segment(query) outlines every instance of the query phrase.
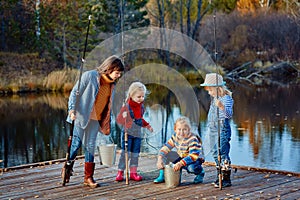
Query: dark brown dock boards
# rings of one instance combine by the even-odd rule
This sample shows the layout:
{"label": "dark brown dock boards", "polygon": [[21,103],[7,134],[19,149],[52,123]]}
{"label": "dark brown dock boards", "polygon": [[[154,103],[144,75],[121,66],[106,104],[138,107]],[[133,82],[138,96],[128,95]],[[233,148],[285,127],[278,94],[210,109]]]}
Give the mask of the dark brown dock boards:
{"label": "dark brown dock boards", "polygon": [[36,164],[29,166],[21,166],[8,169],[3,169],[0,178],[0,199],[104,199],[111,200],[126,199],[150,199],[154,200],[167,199],[204,199],[208,200],[213,199],[282,199],[300,199],[300,173],[277,172],[273,170],[259,169],[248,169],[245,167],[234,166],[238,171],[232,173],[232,187],[220,189],[213,187],[211,183],[216,179],[216,171],[212,163],[205,163],[204,167],[206,172],[203,184],[192,184],[194,175],[183,172],[181,185],[175,188],[167,189],[164,184],[152,184],[158,173],[156,166],[156,156],[140,156],[140,166],[138,170],[143,175],[144,180],[140,182],[130,181],[129,186],[122,182],[116,182],[114,181],[117,170],[117,166],[109,167],[104,166],[97,163],[94,177],[99,184],[100,182],[100,187],[92,189],[83,185],[83,158],[77,160],[74,167],[75,174],[71,177],[71,181],[65,186],[61,185],[60,173],[62,165],[61,160]]}

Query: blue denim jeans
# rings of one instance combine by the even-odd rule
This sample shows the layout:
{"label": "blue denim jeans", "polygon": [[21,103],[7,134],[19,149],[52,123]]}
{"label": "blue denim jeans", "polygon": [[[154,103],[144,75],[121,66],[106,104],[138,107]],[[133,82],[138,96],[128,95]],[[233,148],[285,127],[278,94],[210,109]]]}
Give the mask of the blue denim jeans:
{"label": "blue denim jeans", "polygon": [[[127,148],[128,154],[128,160],[130,161],[129,166],[132,167],[136,167],[138,166],[138,162],[142,139],[140,137],[136,137],[128,134],[128,150]],[[125,135],[124,131],[122,131],[121,136],[121,147],[122,149],[119,161],[118,168],[120,170],[125,170]]]}
{"label": "blue denim jeans", "polygon": [[95,120],[90,120],[86,128],[85,129],[79,128],[81,127],[74,126],[72,144],[71,143],[70,156],[70,160],[74,160],[76,157],[79,149],[82,145],[83,138],[84,136],[84,146],[85,158],[85,162],[94,162],[94,157],[96,141],[97,136],[99,128],[99,122]]}
{"label": "blue denim jeans", "polygon": [[[202,171],[203,170],[202,165],[202,161],[199,159],[195,160],[197,161],[191,163],[186,166],[182,167],[182,169],[185,169],[188,173],[192,173],[196,175],[200,174]],[[183,158],[179,157],[178,153],[174,151],[171,151],[166,155],[165,162],[172,162],[174,164],[175,164],[181,160]],[[169,163],[165,163],[167,164]]]}
{"label": "blue denim jeans", "polygon": [[203,169],[202,166],[202,161],[201,163],[200,159],[199,159],[194,162],[183,167],[183,169],[187,170],[188,173],[192,173],[196,175],[200,174],[201,173]]}
{"label": "blue denim jeans", "polygon": [[[229,119],[225,119],[221,124],[220,129],[220,149],[221,161],[221,165],[223,164],[225,160],[229,161],[230,164],[230,159],[229,155],[230,149],[231,131],[230,122],[229,124]],[[217,166],[220,166],[220,164],[218,160],[218,143],[216,143],[213,148],[212,153],[212,155],[215,161]]]}

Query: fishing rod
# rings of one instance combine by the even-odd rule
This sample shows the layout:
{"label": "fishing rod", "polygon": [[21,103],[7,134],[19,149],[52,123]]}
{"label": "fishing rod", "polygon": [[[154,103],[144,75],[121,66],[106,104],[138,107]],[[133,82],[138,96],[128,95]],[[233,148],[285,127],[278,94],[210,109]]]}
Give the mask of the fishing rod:
{"label": "fishing rod", "polygon": [[[70,158],[70,153],[73,136],[73,135],[75,120],[72,120],[71,126],[70,129],[70,134],[68,138],[67,147],[66,159],[64,167],[64,172],[62,175],[62,185],[65,186],[67,177],[69,177],[72,172],[72,164]],[[84,47],[83,56],[81,60],[80,72],[79,76],[78,85],[76,93],[76,99],[74,109],[74,115],[76,115],[77,103],[78,105],[79,99],[79,92],[81,83],[81,79],[83,70],[83,65],[85,62],[85,56],[87,47],[87,43],[88,39],[90,25],[91,19],[91,15],[89,15],[88,18],[88,23],[86,35],[85,39],[85,43]]]}
{"label": "fishing rod", "polygon": [[[216,84],[217,88],[216,95],[217,101],[219,98],[219,91],[218,74],[218,67],[217,62],[218,56],[217,45],[217,41],[216,37],[217,33],[216,16],[216,9],[214,6],[213,15],[214,33],[214,55],[216,64]],[[218,148],[218,162],[219,166],[218,170],[219,188],[221,191],[222,189],[222,178],[221,159],[221,140],[220,125],[219,108],[217,105],[217,116],[218,124],[217,122],[218,130],[218,142],[217,140]],[[210,6],[212,5],[212,1],[210,1]]]}
{"label": "fishing rod", "polygon": [[[128,132],[126,127],[127,121],[125,117],[124,128],[124,140],[125,166],[125,182],[127,186],[129,183],[129,164],[128,145]],[[125,5],[123,0],[120,1],[121,7],[120,5],[121,12],[120,10],[121,32],[121,51],[123,63],[124,63],[124,33],[123,35],[124,29],[124,7]],[[124,102],[124,107],[126,104],[126,96],[125,92],[126,90],[126,74],[124,74],[124,97],[125,95]]]}

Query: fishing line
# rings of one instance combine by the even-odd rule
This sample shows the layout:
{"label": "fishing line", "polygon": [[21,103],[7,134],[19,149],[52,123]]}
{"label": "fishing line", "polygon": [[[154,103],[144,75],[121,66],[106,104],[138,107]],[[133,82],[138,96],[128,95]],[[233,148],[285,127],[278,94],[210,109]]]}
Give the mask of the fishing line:
{"label": "fishing line", "polygon": [[[155,146],[151,144],[149,140],[154,137],[158,134],[162,132],[163,128],[163,124],[165,120],[165,115],[164,110],[162,106],[158,104],[155,104],[148,108],[145,114],[146,121],[152,122],[151,123],[151,125],[153,129],[153,132],[151,132],[147,129],[143,129],[143,133],[145,141],[149,146],[156,150],[158,150],[161,148]],[[155,141],[157,141],[156,139]]]}
{"label": "fishing line", "polygon": [[[216,166],[218,170],[219,184],[219,188],[221,191],[222,187],[222,183],[221,162],[221,142],[220,123],[219,108],[220,107],[216,106],[217,118],[217,127],[214,128],[214,130],[210,130],[213,128],[208,129],[204,137],[203,144],[203,150],[205,154],[204,156],[207,156],[215,147],[217,148],[218,156],[218,165],[220,166]],[[216,9],[214,5],[213,12],[213,30],[214,50],[215,69],[216,73],[216,97],[211,97],[211,104],[215,103],[214,99],[218,100],[219,98],[219,82],[218,78],[219,74],[219,71],[217,63],[218,61],[217,40],[217,28],[216,13]],[[210,2],[209,6],[212,7],[212,1],[210,0]],[[212,122],[208,122],[206,123],[210,123]],[[217,134],[214,133],[217,132]]]}
{"label": "fishing line", "polygon": [[[217,34],[216,15],[216,10],[214,7],[213,14],[213,31],[214,49],[214,58],[215,62],[216,78],[216,84],[218,87],[218,71],[219,71],[217,63],[218,58],[217,43]],[[206,156],[211,153],[215,145],[218,141],[219,139],[219,135],[217,139],[216,136],[209,132],[207,133],[206,133],[203,141],[205,141],[203,144],[203,148]],[[216,92],[217,100],[219,97],[219,90],[217,86],[217,90]],[[217,118],[219,122],[219,109],[217,106]],[[213,102],[214,97],[210,97],[212,104]],[[212,1],[210,1],[210,7],[212,7]],[[219,123],[218,125],[218,131],[219,129]]]}

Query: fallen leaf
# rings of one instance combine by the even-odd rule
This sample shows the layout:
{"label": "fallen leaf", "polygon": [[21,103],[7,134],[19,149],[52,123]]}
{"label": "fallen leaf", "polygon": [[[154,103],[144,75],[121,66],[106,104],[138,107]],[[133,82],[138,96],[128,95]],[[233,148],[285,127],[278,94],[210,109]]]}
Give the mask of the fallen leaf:
{"label": "fallen leaf", "polygon": [[265,178],[269,178],[270,176],[270,174],[267,174],[263,177]]}

